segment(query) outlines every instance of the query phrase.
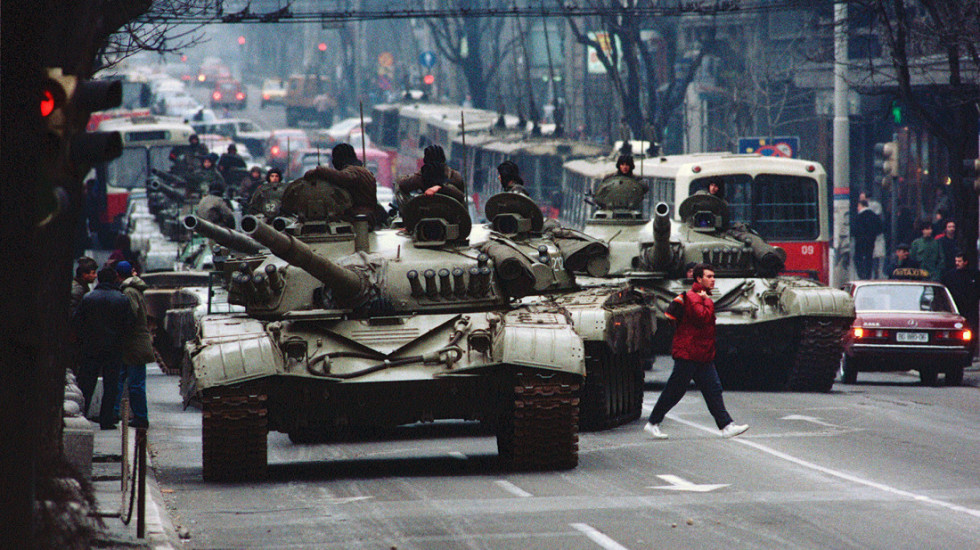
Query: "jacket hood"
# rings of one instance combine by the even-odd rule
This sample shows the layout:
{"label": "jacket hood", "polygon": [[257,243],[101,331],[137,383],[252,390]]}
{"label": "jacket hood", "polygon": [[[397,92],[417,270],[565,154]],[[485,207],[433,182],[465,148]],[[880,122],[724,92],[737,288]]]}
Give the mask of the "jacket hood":
{"label": "jacket hood", "polygon": [[132,276],[132,277],[125,279],[122,283],[120,288],[123,289],[130,288],[134,288],[139,291],[143,292],[149,288],[147,284],[143,280],[137,276]]}

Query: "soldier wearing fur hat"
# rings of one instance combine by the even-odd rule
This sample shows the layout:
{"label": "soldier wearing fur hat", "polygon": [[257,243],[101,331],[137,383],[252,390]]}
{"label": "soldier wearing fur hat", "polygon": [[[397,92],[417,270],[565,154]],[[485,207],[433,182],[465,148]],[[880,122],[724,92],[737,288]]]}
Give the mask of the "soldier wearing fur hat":
{"label": "soldier wearing fur hat", "polygon": [[352,205],[346,213],[349,217],[366,214],[374,226],[382,221],[377,219],[378,209],[376,179],[372,173],[364,167],[350,144],[342,143],[334,147],[331,157],[332,167],[323,166],[307,171],[303,178],[290,183],[283,195],[284,214],[298,214],[293,195],[304,193],[304,188],[315,186],[322,181],[344,190],[350,195]]}

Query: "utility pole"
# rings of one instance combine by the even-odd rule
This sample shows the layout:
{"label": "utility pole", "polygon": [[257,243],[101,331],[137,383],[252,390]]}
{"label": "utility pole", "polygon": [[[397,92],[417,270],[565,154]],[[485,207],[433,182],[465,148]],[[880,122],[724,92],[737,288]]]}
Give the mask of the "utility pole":
{"label": "utility pole", "polygon": [[847,72],[848,50],[847,23],[847,3],[838,0],[835,4],[834,21],[834,106],[833,131],[833,235],[830,256],[829,283],[831,287],[838,287],[849,275],[850,258],[849,217],[850,211],[849,120]]}

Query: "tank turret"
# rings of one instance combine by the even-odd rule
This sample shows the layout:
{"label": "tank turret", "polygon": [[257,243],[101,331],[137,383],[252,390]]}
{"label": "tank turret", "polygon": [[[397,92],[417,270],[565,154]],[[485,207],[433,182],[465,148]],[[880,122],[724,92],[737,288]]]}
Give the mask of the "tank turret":
{"label": "tank turret", "polygon": [[333,296],[339,303],[346,304],[357,303],[359,297],[362,297],[365,291],[366,283],[356,272],[339,266],[330,260],[315,253],[311,247],[294,236],[280,232],[253,216],[246,216],[241,223],[244,233],[268,248],[276,256],[291,265],[303,270],[311,275],[331,291]]}
{"label": "tank turret", "polygon": [[186,216],[183,220],[184,227],[214,241],[220,245],[232,250],[245,254],[257,254],[264,248],[261,244],[245,235],[230,229],[215,224],[195,216]]}

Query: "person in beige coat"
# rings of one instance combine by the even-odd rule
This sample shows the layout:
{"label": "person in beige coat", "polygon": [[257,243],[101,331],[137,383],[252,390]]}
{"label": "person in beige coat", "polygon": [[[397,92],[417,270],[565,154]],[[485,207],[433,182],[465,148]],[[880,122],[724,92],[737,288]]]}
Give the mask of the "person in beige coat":
{"label": "person in beige coat", "polygon": [[148,428],[148,412],[146,392],[146,364],[156,360],[152,344],[152,337],[147,319],[147,311],[143,293],[149,286],[139,277],[136,271],[127,261],[120,261],[115,268],[121,279],[121,289],[129,300],[135,319],[130,331],[124,337],[122,351],[122,366],[119,377],[119,387],[115,407],[117,419],[124,386],[128,381],[130,405],[134,415],[130,422],[130,426],[141,428]]}

